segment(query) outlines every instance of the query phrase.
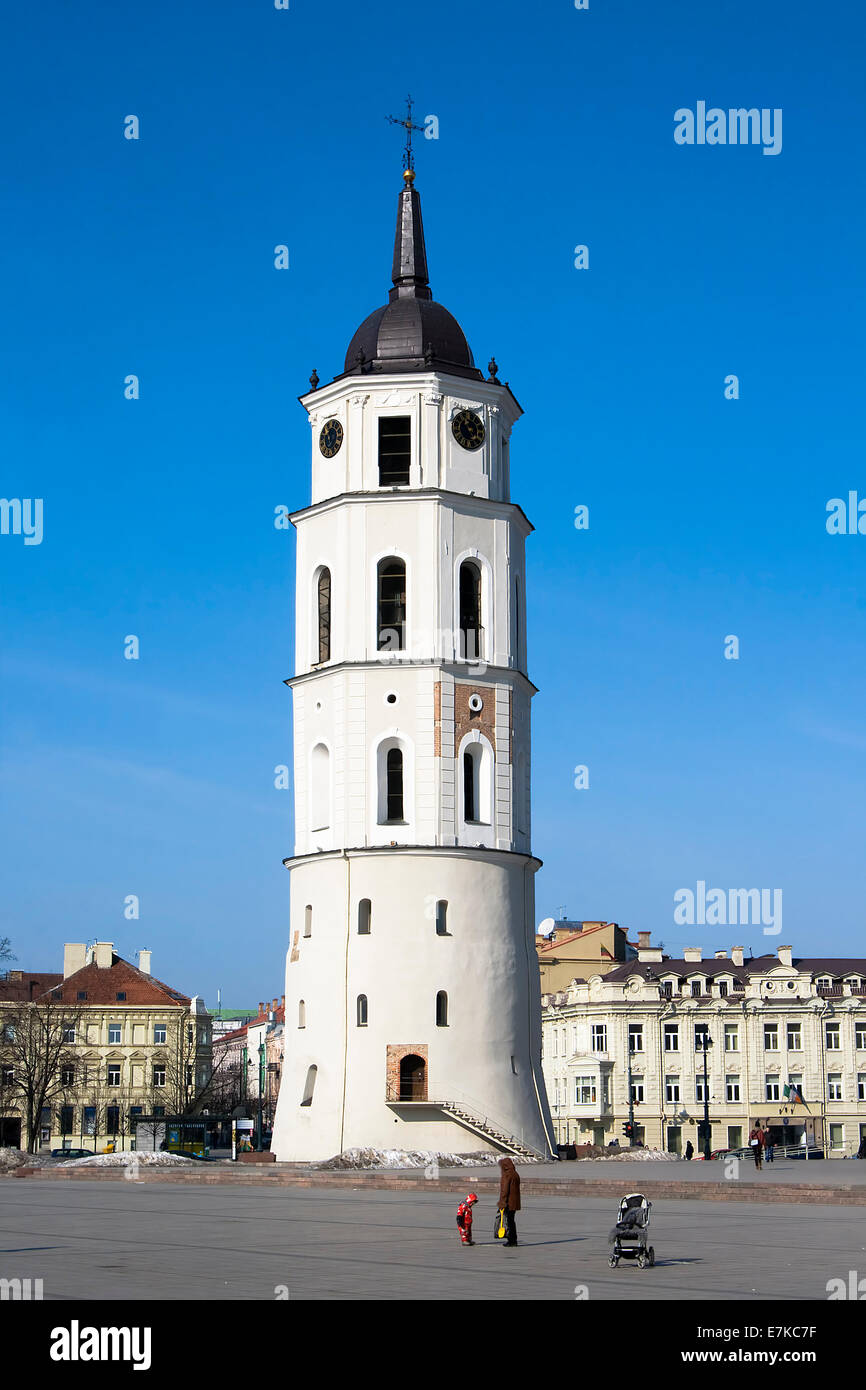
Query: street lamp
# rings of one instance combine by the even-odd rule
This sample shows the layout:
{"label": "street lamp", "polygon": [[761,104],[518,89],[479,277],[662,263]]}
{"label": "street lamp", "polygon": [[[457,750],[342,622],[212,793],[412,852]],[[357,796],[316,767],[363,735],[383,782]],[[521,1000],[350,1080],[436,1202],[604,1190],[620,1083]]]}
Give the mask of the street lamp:
{"label": "street lamp", "polygon": [[704,1159],[709,1160],[711,1156],[711,1127],[709,1117],[709,1093],[707,1060],[708,1050],[713,1044],[707,1030],[695,1034],[695,1050],[703,1052],[704,1089],[703,1095],[704,1111],[703,1129],[704,1147]]}
{"label": "street lamp", "polygon": [[257,1151],[262,1153],[262,1113],[264,1084],[263,1067],[263,1061],[265,1049],[263,1040],[258,1046],[259,1064],[258,1102],[257,1117]]}

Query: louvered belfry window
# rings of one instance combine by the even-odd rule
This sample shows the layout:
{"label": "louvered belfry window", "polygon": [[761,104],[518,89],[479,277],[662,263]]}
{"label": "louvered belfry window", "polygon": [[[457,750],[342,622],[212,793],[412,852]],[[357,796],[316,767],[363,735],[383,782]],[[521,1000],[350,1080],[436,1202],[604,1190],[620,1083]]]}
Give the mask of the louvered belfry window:
{"label": "louvered belfry window", "polygon": [[317,589],[318,627],[318,662],[322,663],[330,661],[331,643],[331,576],[329,568],[323,568],[319,575]]}
{"label": "louvered belfry window", "polygon": [[408,485],[410,481],[411,437],[411,417],[379,417],[379,483],[380,487]]}
{"label": "louvered belfry window", "polygon": [[389,558],[379,562],[378,574],[377,646],[379,650],[404,650],[406,606],[406,566],[401,559]]}

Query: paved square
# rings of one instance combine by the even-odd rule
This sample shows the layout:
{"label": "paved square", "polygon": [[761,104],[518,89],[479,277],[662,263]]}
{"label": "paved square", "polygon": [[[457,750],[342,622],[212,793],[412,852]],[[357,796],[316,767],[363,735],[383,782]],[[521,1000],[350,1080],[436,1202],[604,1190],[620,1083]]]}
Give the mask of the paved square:
{"label": "paved square", "polygon": [[0,1278],[43,1278],[45,1299],[133,1299],[272,1300],[283,1285],[292,1299],[574,1299],[576,1286],[585,1286],[589,1300],[825,1299],[827,1279],[866,1273],[866,1208],[659,1199],[653,1207],[651,1238],[658,1256],[655,1268],[641,1271],[632,1262],[608,1269],[608,1233],[616,1215],[613,1201],[583,1197],[528,1197],[518,1218],[519,1248],[509,1251],[493,1243],[494,1200],[483,1197],[476,1211],[476,1247],[461,1247],[455,1221],[457,1197],[432,1191],[371,1191],[149,1184],[121,1181],[42,1182],[31,1179],[0,1181]]}

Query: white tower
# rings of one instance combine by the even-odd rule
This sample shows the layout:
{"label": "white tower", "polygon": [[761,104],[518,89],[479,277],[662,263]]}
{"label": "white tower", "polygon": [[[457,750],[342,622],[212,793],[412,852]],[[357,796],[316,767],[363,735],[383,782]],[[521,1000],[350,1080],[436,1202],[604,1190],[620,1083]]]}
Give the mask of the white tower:
{"label": "white tower", "polygon": [[411,167],[400,192],[390,302],[365,319],[349,346],[343,375],[301,398],[312,425],[312,501],[292,517],[297,533],[296,656],[293,679],[296,852],[291,860],[291,933],[286,972],[286,1046],[272,1146],[279,1160],[325,1159],[351,1147],[549,1153],[553,1133],[541,1069],[540,989],[534,942],[534,859],[530,847],[530,701],[535,689],[526,675],[524,544],[531,523],[509,497],[509,438],[520,407],[491,362],[487,381],[476,367],[460,326],[429,290],[420,204]]}

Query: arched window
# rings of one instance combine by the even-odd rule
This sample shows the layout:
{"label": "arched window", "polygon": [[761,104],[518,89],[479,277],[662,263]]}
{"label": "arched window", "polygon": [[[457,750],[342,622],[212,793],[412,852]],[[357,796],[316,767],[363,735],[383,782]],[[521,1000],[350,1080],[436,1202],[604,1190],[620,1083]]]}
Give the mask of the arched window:
{"label": "arched window", "polygon": [[317,1065],[312,1065],[308,1068],[303,1095],[300,1106],[310,1106],[312,1103],[317,1074]]}
{"label": "arched window", "polygon": [[448,904],[446,900],[439,900],[436,904],[436,935],[448,935],[447,926],[447,916]]}
{"label": "arched window", "polygon": [[324,566],[319,573],[317,584],[318,654],[318,664],[330,661],[331,645],[331,577],[330,570]]}
{"label": "arched window", "polygon": [[463,821],[467,824],[492,824],[493,753],[487,740],[477,739],[464,744],[460,762],[463,786],[462,793]]}
{"label": "arched window", "polygon": [[312,921],[313,911],[312,906],[308,904],[305,906],[304,927],[304,937],[310,937],[312,932]]}
{"label": "arched window", "polygon": [[459,572],[459,619],[460,639],[459,656],[473,662],[482,656],[483,631],[482,626],[481,569],[473,561],[467,560],[461,564]]}
{"label": "arched window", "polygon": [[463,758],[464,806],[464,819],[468,822],[475,822],[479,820],[477,799],[476,756],[471,746],[464,751]]}
{"label": "arched window", "polygon": [[448,1026],[448,1000],[446,991],[439,991],[436,996],[436,1027],[444,1027]]}
{"label": "arched window", "polygon": [[366,995],[362,994],[357,997],[357,1026],[362,1027],[367,1026],[368,1020],[368,1003]]}
{"label": "arched window", "polygon": [[298,1028],[305,1028],[306,1019],[305,1002],[303,999],[299,1001],[298,1008]]}
{"label": "arched window", "polygon": [[386,759],[386,821],[403,823],[404,817],[403,778],[403,751],[398,747],[393,747],[387,750]]}
{"label": "arched window", "polygon": [[358,934],[370,934],[371,928],[371,899],[364,899],[360,900],[358,910]]}
{"label": "arched window", "polygon": [[325,744],[319,743],[312,749],[310,774],[311,816],[310,830],[314,832],[324,830],[330,826],[331,816],[330,806],[331,792],[330,752]]}
{"label": "arched window", "polygon": [[380,561],[377,567],[377,648],[381,651],[403,650],[405,642],[406,606],[406,566],[403,560],[393,557],[389,557]]}

